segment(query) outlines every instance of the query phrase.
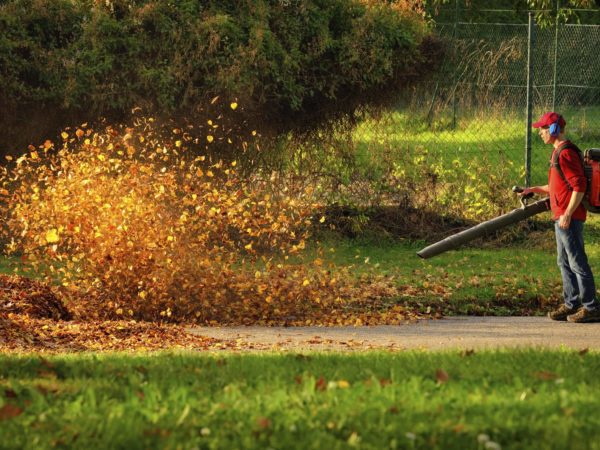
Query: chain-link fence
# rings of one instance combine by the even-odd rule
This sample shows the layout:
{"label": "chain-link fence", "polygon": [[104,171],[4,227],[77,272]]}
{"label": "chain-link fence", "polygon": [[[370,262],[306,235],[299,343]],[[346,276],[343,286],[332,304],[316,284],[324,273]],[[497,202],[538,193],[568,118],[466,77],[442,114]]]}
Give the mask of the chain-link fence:
{"label": "chain-link fence", "polygon": [[[515,182],[524,183],[528,99],[527,95],[529,31],[528,26],[528,11],[491,10],[479,11],[476,19],[468,16],[469,9],[458,1],[438,13],[437,31],[450,45],[439,76],[431,82],[406,96],[397,110],[374,124],[364,124],[357,132],[358,140],[365,142],[378,141],[377,132],[403,151],[427,154],[430,158],[438,156],[450,162],[456,159],[483,159],[494,164],[511,164]],[[531,43],[532,59],[531,69],[532,83],[531,107],[534,122],[546,110],[556,110],[562,113],[568,122],[567,135],[582,148],[600,147],[600,61],[597,56],[600,45],[600,26],[559,21],[553,26],[534,26]],[[547,176],[549,152],[535,132],[531,138],[531,180],[533,184],[544,183]],[[600,18],[600,11],[585,11],[586,21],[596,23]],[[578,20],[576,15],[569,20]]]}

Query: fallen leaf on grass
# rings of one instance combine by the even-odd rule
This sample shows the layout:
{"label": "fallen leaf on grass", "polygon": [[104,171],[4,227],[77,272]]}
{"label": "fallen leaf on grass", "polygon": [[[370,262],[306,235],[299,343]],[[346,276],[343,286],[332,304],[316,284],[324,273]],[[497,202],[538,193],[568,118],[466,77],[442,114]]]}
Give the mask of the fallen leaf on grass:
{"label": "fallen leaf on grass", "polygon": [[7,403],[1,408],[0,409],[0,420],[5,420],[13,418],[18,416],[22,414],[23,410],[17,406],[12,404]]}
{"label": "fallen leaf on grass", "polygon": [[259,417],[256,422],[260,429],[269,429],[271,426],[271,421],[269,418],[265,417]]}
{"label": "fallen leaf on grass", "polygon": [[436,372],[436,378],[439,383],[445,383],[449,380],[449,376],[447,372],[445,370],[441,369],[437,369]]}
{"label": "fallen leaf on grass", "polygon": [[325,391],[327,388],[327,383],[324,377],[322,376],[321,375],[317,381],[316,380],[315,389],[318,391]]}
{"label": "fallen leaf on grass", "polygon": [[559,376],[557,374],[547,371],[540,371],[534,373],[533,376],[538,379],[545,381],[550,381],[558,379]]}

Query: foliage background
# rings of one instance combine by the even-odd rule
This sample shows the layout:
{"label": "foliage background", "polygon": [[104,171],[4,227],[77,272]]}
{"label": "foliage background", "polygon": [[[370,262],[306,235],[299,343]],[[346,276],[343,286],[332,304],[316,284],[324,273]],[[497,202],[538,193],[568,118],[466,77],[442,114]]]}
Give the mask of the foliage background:
{"label": "foliage background", "polygon": [[0,151],[14,153],[23,150],[27,145],[59,134],[62,127],[102,116],[117,120],[125,118],[133,107],[141,107],[150,114],[186,117],[191,120],[206,117],[205,106],[216,94],[234,98],[245,107],[245,119],[260,123],[262,132],[311,127],[323,121],[351,114],[359,104],[378,104],[388,101],[409,83],[435,70],[441,48],[420,10],[409,2],[369,2],[360,0],[236,1],[185,0],[178,2],[159,0],[74,1],[66,0],[6,0],[0,2],[0,102]]}

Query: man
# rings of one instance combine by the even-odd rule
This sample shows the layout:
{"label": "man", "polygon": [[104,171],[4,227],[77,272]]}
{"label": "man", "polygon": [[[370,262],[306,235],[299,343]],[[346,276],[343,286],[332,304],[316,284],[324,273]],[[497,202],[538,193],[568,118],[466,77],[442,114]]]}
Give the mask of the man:
{"label": "man", "polygon": [[539,128],[539,134],[544,143],[553,146],[547,185],[526,188],[519,195],[533,193],[549,195],[555,230],[557,246],[557,260],[562,276],[564,304],[557,309],[548,313],[549,319],[579,323],[588,322],[600,322],[600,304],[596,298],[595,281],[584,249],[583,228],[587,213],[581,202],[585,194],[587,181],[584,172],[581,154],[573,143],[565,139],[564,132],[566,121],[561,115],[555,112],[547,112],[538,121],[533,124],[533,128]]}

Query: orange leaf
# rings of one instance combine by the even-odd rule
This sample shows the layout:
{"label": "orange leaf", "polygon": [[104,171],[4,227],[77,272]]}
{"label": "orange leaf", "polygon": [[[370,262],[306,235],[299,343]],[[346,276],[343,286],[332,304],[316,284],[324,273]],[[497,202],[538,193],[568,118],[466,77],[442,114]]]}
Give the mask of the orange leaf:
{"label": "orange leaf", "polygon": [[17,406],[15,405],[10,404],[6,403],[1,409],[0,407],[0,420],[5,420],[13,418],[18,416],[22,414],[23,410]]}
{"label": "orange leaf", "polygon": [[449,380],[449,376],[447,372],[445,370],[441,369],[437,369],[436,372],[436,377],[437,381],[441,383],[445,383]]}

